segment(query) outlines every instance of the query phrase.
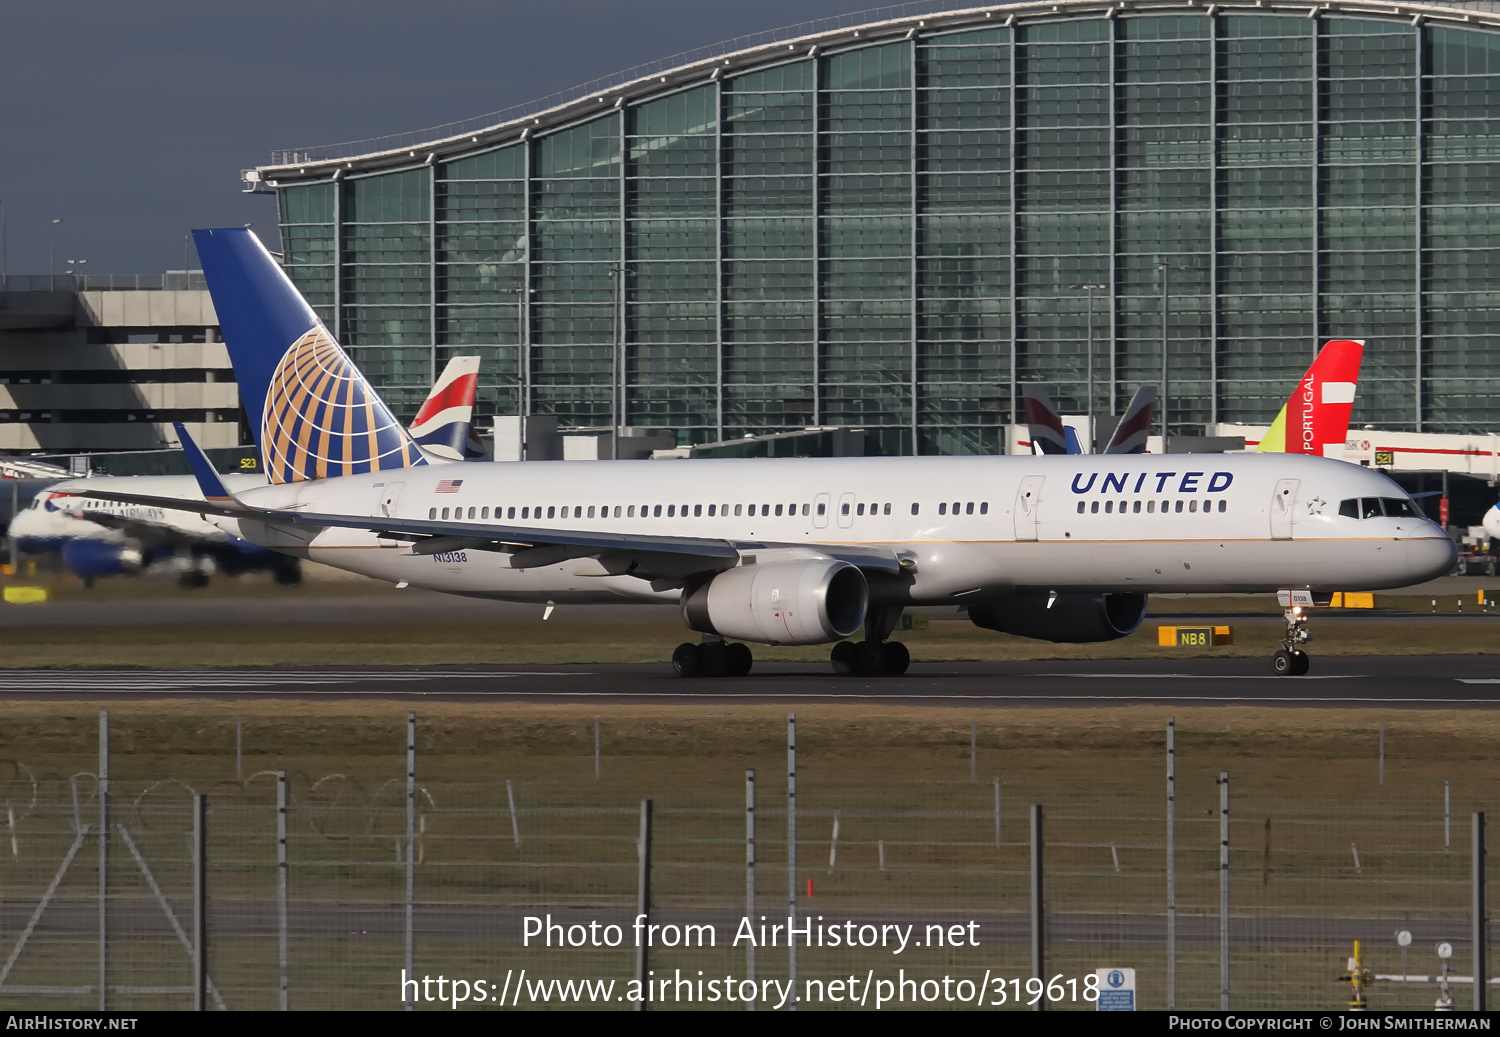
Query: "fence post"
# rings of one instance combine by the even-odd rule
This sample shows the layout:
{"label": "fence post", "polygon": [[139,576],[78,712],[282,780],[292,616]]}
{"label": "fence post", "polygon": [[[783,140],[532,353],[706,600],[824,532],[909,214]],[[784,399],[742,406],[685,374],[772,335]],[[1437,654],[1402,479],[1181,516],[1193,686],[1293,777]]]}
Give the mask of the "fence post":
{"label": "fence post", "polygon": [[996,848],[1000,848],[1001,844],[1001,791],[999,778],[993,778],[994,791],[994,843]]}
{"label": "fence post", "polygon": [[1474,1011],[1484,1013],[1487,1009],[1487,920],[1485,898],[1485,816],[1483,812],[1475,812],[1472,819],[1472,937],[1474,949]]}
{"label": "fence post", "polygon": [[512,828],[514,845],[518,850],[520,846],[520,840],[517,813],[516,811],[512,780],[507,778],[506,786],[510,817]]}
{"label": "fence post", "polygon": [[[797,911],[796,763],[796,718],[794,713],[789,713],[787,723],[788,806],[787,819],[788,927],[789,935],[795,923]],[[789,936],[788,943],[788,972],[790,988],[795,991],[797,968],[796,941]],[[789,1010],[795,1011],[795,994],[789,1002]]]}
{"label": "fence post", "polygon": [[[407,730],[406,842],[405,857],[404,963],[405,967],[405,977],[414,977],[414,916],[415,864],[416,752],[416,725],[414,712],[409,712]],[[403,987],[404,1010],[410,1011],[414,1009],[414,1001],[405,1000]]]}
{"label": "fence post", "polygon": [[108,929],[107,920],[109,853],[109,713],[102,710],[99,715],[97,792],[99,812],[98,875],[98,1004],[100,1012],[108,1009]]}
{"label": "fence post", "polygon": [[206,990],[207,968],[206,823],[205,795],[198,793],[193,795],[193,892],[194,904],[193,927],[193,1009],[200,1012],[206,1010]]}
{"label": "fence post", "polygon": [[1032,804],[1030,814],[1031,884],[1031,943],[1033,976],[1042,982],[1044,990],[1035,1007],[1035,1011],[1044,1011],[1046,1006],[1045,985],[1045,915],[1043,905],[1043,814],[1041,804]]}
{"label": "fence post", "polygon": [[277,775],[277,842],[278,894],[278,942],[280,1001],[280,1010],[289,1011],[289,967],[288,912],[289,872],[287,822],[288,792],[287,773],[283,770]]}
{"label": "fence post", "polygon": [[638,876],[636,980],[641,996],[636,1005],[636,1011],[646,1011],[649,1005],[648,957],[650,926],[649,921],[651,897],[650,883],[652,844],[652,822],[653,800],[643,799],[640,806],[640,820],[638,848],[639,865]]}
{"label": "fence post", "polygon": [[1167,792],[1166,811],[1166,885],[1167,905],[1166,928],[1167,1008],[1171,1010],[1176,1008],[1176,939],[1175,826],[1175,716],[1169,716],[1167,720],[1166,747]]}
{"label": "fence post", "polygon": [[[756,798],[755,769],[747,769],[745,774],[746,848],[746,882],[745,907],[747,920],[753,919],[755,910],[756,823],[755,804]],[[755,941],[750,940],[747,947],[747,978],[754,984],[756,975],[755,962]],[[747,1011],[754,1011],[755,999],[753,995],[746,1003]]]}
{"label": "fence post", "polygon": [[1229,857],[1229,775],[1226,770],[1219,777],[1220,795],[1220,949],[1221,1011],[1228,1011],[1230,1006],[1230,940],[1229,891],[1230,868]]}

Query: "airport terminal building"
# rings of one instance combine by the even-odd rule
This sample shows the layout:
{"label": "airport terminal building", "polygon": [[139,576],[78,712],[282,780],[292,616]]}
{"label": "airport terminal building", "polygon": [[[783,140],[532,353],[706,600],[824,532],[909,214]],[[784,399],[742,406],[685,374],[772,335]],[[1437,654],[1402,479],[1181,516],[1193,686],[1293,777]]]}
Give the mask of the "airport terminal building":
{"label": "airport terminal building", "polygon": [[1060,0],[962,9],[943,3],[766,34],[628,72],[492,116],[396,138],[285,152],[245,176],[252,189],[277,193],[285,260],[296,282],[399,410],[411,410],[448,354],[482,354],[480,412],[556,415],[564,427],[665,426],[694,443],[824,424],[868,427],[889,453],[993,453],[1017,412],[1018,382],[1042,381],[1067,412],[1118,412],[1139,384],[1159,384],[1166,346],[1172,433],[1198,432],[1214,422],[1268,422],[1324,337],[1365,338],[1367,350],[1354,422],[1413,432],[1500,432],[1500,5],[1259,0],[1222,3]]}

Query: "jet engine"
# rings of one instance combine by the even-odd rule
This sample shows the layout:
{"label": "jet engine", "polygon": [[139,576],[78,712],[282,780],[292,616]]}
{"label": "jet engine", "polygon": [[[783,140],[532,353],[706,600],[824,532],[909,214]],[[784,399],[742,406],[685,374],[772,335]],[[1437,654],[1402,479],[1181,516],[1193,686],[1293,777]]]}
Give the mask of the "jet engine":
{"label": "jet engine", "polygon": [[737,639],[775,645],[808,645],[840,640],[853,634],[863,624],[868,604],[868,587],[862,571],[847,562],[823,558],[739,566],[685,591],[681,604],[684,621],[691,629]]}
{"label": "jet engine", "polygon": [[97,577],[125,574],[134,574],[140,571],[144,563],[142,552],[132,547],[93,539],[74,539],[66,542],[61,551],[63,563],[67,570],[89,583]]}
{"label": "jet engine", "polygon": [[1147,595],[1126,593],[1094,595],[1074,593],[1022,592],[980,605],[969,606],[968,613],[973,623],[980,627],[1014,635],[1060,643],[1088,643],[1108,641],[1126,636],[1136,630],[1146,617]]}

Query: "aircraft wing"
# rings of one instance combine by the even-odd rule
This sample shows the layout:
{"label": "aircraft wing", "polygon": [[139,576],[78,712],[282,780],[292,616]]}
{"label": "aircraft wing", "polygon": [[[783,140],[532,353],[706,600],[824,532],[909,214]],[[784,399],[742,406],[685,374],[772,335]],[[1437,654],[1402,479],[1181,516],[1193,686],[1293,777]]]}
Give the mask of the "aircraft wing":
{"label": "aircraft wing", "polygon": [[664,555],[703,560],[705,568],[724,568],[724,562],[736,563],[742,554],[762,550],[808,548],[854,565],[870,573],[899,574],[900,560],[892,549],[878,545],[815,545],[640,534],[627,534],[491,523],[297,512],[267,514],[267,519],[292,522],[298,525],[362,529],[389,539],[412,541],[415,553],[428,554],[458,550],[491,550],[509,554],[524,568],[528,551],[537,550],[537,564],[554,564],[563,557],[584,557],[608,553]]}

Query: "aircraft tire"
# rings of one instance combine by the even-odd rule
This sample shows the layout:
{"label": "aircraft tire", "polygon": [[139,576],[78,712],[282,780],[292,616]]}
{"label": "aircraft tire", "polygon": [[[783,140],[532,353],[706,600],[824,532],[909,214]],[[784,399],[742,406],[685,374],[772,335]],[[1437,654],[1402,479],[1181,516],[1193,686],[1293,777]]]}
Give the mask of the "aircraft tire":
{"label": "aircraft tire", "polygon": [[1304,676],[1309,672],[1310,666],[1310,657],[1307,653],[1300,651],[1293,652],[1294,663],[1293,676]]}
{"label": "aircraft tire", "polygon": [[890,641],[883,646],[884,666],[883,672],[889,675],[898,676],[906,672],[910,663],[910,652],[903,643],[896,641]]}
{"label": "aircraft tire", "polygon": [[750,673],[753,663],[752,651],[747,644],[737,642],[727,645],[727,650],[730,664],[728,674],[730,676],[743,677]]}
{"label": "aircraft tire", "polygon": [[701,668],[700,646],[692,643],[682,643],[674,650],[671,661],[674,672],[680,677],[689,678],[699,675]]}
{"label": "aircraft tire", "polygon": [[831,650],[830,659],[834,672],[839,675],[854,675],[859,673],[860,654],[858,648],[853,642],[845,641],[839,641]]}
{"label": "aircraft tire", "polygon": [[1272,669],[1276,676],[1290,676],[1296,674],[1296,665],[1294,657],[1289,651],[1279,650],[1272,656]]}
{"label": "aircraft tire", "polygon": [[699,646],[700,674],[705,677],[717,678],[729,675],[733,666],[727,645],[720,641],[706,643]]}
{"label": "aircraft tire", "polygon": [[871,676],[882,675],[888,672],[888,656],[887,647],[883,642],[863,641],[856,645],[857,653],[858,674]]}

